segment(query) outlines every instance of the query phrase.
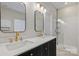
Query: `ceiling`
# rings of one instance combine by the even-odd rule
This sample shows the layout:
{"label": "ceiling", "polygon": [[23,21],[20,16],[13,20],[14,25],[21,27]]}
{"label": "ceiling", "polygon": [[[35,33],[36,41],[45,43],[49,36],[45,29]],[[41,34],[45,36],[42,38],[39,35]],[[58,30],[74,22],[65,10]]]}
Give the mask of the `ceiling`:
{"label": "ceiling", "polygon": [[[67,4],[64,3],[66,2],[40,2],[40,3],[45,5],[49,8],[50,8],[54,7],[58,9],[61,8],[71,5],[78,4],[78,2],[67,2]],[[13,3],[7,3],[9,2],[5,3],[1,3],[4,5],[7,5],[8,7],[21,12],[24,12],[25,6],[21,3],[15,3],[17,2]]]}
{"label": "ceiling", "polygon": [[78,2],[52,2],[52,5],[59,9],[60,8],[61,8],[72,5],[78,4]]}
{"label": "ceiling", "polygon": [[42,2],[45,4],[51,7],[54,7],[58,9],[61,8],[71,5],[78,4],[78,2]]}

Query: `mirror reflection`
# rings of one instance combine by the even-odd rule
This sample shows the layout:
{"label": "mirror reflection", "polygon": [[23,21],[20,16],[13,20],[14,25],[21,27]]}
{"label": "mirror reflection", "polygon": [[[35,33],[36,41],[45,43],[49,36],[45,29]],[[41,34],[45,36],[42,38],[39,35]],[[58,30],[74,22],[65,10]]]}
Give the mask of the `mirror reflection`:
{"label": "mirror reflection", "polygon": [[44,14],[39,11],[36,10],[34,13],[35,13],[34,16],[35,16],[34,20],[35,26],[34,27],[36,32],[44,32]]}
{"label": "mirror reflection", "polygon": [[26,25],[25,27],[26,18],[25,11],[25,7],[24,3],[18,2],[2,2],[0,3],[1,5],[1,31],[4,32],[21,32],[25,31]]}

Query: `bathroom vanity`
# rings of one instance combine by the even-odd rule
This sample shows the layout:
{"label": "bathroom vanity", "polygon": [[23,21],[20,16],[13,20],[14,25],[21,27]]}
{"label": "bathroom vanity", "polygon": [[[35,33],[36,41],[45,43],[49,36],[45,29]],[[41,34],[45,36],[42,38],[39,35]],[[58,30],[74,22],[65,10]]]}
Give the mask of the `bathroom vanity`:
{"label": "bathroom vanity", "polygon": [[[5,38],[5,40],[1,38],[0,37],[0,42],[4,42],[5,43],[0,43],[0,56],[56,56],[56,36],[52,36],[52,34],[45,34],[44,28],[44,24],[45,16],[44,18],[45,12],[44,14],[45,7],[43,11],[39,10],[37,10],[39,8],[35,8],[37,9],[35,10],[34,11],[34,28],[30,28],[33,29],[34,33],[36,33],[35,36],[27,38],[27,34],[23,35],[22,34],[22,33],[26,33],[29,31],[25,28],[29,26],[26,24],[26,19],[27,21],[26,16],[26,8],[25,4],[21,3],[17,3],[16,1],[16,3],[12,3],[6,2],[5,3],[1,2],[0,5],[1,3],[1,20],[0,20],[1,22],[0,31],[5,34],[6,33],[13,33],[11,34],[15,33],[14,34],[16,33],[13,38]],[[25,38],[23,37],[24,35],[25,37]],[[30,33],[29,35],[31,35]]]}
{"label": "bathroom vanity", "polygon": [[56,38],[55,38],[47,42],[45,42],[45,43],[38,46],[28,51],[24,51],[26,52],[20,54],[19,56],[56,56]]}
{"label": "bathroom vanity", "polygon": [[24,39],[21,41],[14,43],[16,42],[12,43],[8,43],[0,44],[0,56],[56,56],[56,36],[42,36],[44,37],[40,37],[30,38]]}

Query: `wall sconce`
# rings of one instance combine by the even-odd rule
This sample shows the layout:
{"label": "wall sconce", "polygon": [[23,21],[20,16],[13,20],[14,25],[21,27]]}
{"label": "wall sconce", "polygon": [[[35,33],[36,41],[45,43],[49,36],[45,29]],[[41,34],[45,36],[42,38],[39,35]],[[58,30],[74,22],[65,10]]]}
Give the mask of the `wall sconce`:
{"label": "wall sconce", "polygon": [[37,4],[37,8],[40,8],[40,4]]}
{"label": "wall sconce", "polygon": [[42,13],[46,13],[46,9],[38,3],[36,6],[37,9]]}

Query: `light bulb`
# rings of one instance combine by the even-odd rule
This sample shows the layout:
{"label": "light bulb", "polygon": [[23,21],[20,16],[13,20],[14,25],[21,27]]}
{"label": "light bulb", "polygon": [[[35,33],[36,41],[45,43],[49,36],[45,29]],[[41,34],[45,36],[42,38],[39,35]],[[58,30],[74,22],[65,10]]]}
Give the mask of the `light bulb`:
{"label": "light bulb", "polygon": [[40,4],[37,4],[37,8],[40,8]]}

